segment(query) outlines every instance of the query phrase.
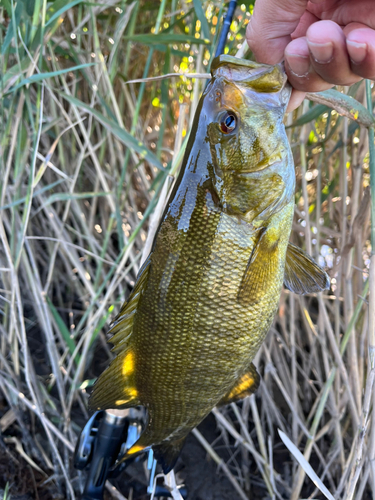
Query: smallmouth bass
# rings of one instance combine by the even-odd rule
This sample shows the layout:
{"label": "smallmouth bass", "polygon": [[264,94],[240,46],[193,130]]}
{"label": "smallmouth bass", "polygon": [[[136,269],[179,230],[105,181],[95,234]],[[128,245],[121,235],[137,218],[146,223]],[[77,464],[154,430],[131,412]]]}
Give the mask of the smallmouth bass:
{"label": "smallmouth bass", "polygon": [[220,56],[212,63],[212,77],[199,103],[180,174],[169,200],[149,256],[139,273],[134,289],[115,320],[110,331],[116,357],[98,379],[90,399],[90,409],[126,408],[143,405],[148,411],[148,423],[140,438],[127,453],[129,457],[151,446],[165,473],[174,466],[186,436],[215,406],[237,401],[254,392],[259,384],[259,376],[252,362],[269,329],[277,310],[282,284],[296,293],[319,292],[329,287],[329,277],[305,252],[289,243],[294,209],[295,174],[292,156],[282,119],[291,93],[282,66],[268,66],[228,56]]}

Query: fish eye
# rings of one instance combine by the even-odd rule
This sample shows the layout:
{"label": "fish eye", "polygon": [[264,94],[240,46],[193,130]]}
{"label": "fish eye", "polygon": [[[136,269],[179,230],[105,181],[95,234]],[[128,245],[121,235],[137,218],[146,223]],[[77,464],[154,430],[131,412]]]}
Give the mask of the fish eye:
{"label": "fish eye", "polygon": [[221,115],[219,123],[220,128],[223,133],[228,134],[234,131],[237,125],[237,118],[234,112],[232,111],[227,111],[222,115]]}

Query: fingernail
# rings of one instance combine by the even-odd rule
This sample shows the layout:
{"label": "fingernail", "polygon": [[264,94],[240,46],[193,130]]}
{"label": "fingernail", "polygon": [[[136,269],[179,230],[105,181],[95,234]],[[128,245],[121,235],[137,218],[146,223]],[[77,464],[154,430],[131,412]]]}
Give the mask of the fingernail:
{"label": "fingernail", "polygon": [[347,40],[347,47],[349,55],[352,61],[357,64],[361,63],[365,58],[367,53],[367,44],[365,43],[361,43],[349,40]]}
{"label": "fingernail", "polygon": [[322,43],[323,44],[317,43],[312,42],[307,40],[309,48],[316,62],[321,64],[325,64],[330,62],[333,56],[333,46],[332,42]]}
{"label": "fingernail", "polygon": [[291,54],[285,53],[286,60],[293,74],[299,77],[302,77],[307,75],[309,71],[310,65],[310,58],[308,57],[302,56],[298,54]]}

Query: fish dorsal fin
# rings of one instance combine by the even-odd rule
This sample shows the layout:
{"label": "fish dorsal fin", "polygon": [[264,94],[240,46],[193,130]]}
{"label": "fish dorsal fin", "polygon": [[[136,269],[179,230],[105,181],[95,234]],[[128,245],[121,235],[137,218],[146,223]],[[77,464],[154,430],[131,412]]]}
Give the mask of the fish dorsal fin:
{"label": "fish dorsal fin", "polygon": [[115,319],[112,325],[109,333],[114,334],[108,341],[114,345],[112,350],[117,354],[116,358],[111,362],[109,366],[100,376],[96,382],[92,393],[90,397],[89,404],[90,409],[97,410],[132,407],[141,404],[135,382],[134,371],[135,373],[136,355],[131,345],[130,338],[133,327],[133,322],[140,296],[145,285],[150,267],[150,257],[145,263],[141,270],[134,288],[130,296],[128,301],[124,303],[119,314]]}
{"label": "fish dorsal fin", "polygon": [[237,299],[244,304],[248,304],[258,302],[263,295],[267,291],[277,275],[282,264],[279,253],[279,235],[275,228],[267,228],[262,232],[258,241],[254,248],[248,263],[246,271],[242,279]]}
{"label": "fish dorsal fin", "polygon": [[132,332],[133,322],[139,300],[143,289],[146,283],[150,267],[150,258],[149,256],[140,270],[135,286],[128,300],[123,304],[119,313],[114,320],[108,333],[110,336],[109,341],[113,346],[112,351],[117,353],[126,347]]}
{"label": "fish dorsal fin", "polygon": [[284,286],[291,291],[297,294],[303,294],[316,292],[320,292],[330,288],[330,280],[326,272],[321,267],[317,265],[311,257],[301,249],[289,242],[286,255],[284,282]]}
{"label": "fish dorsal fin", "polygon": [[131,348],[125,348],[111,363],[107,369],[102,373],[95,383],[93,392],[91,393],[89,401],[89,408],[92,410],[98,410],[127,408],[137,406],[141,404],[138,396],[138,392],[134,380],[135,354]]}
{"label": "fish dorsal fin", "polygon": [[234,386],[220,401],[217,406],[223,406],[242,399],[256,392],[259,386],[260,382],[260,377],[253,363],[251,363],[248,371],[243,375],[239,378]]}

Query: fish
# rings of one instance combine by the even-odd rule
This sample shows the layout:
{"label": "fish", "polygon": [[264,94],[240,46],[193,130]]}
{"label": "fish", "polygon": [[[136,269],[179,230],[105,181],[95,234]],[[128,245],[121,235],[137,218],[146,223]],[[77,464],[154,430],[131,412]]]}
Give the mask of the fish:
{"label": "fish", "polygon": [[203,93],[198,105],[180,172],[167,204],[149,255],[139,272],[133,291],[112,324],[109,341],[116,356],[96,382],[89,401],[90,409],[97,410],[143,406],[147,411],[147,422],[141,436],[126,453],[125,459],[151,448],[166,474],[174,467],[186,437],[215,407],[238,401],[255,392],[261,380],[253,361],[274,319],[283,285],[291,291],[300,294],[323,291],[329,288],[329,276],[304,251],[289,242],[294,211],[295,174],[293,160],[283,121],[290,93],[283,65],[270,66],[222,54],[212,62],[212,77]]}

